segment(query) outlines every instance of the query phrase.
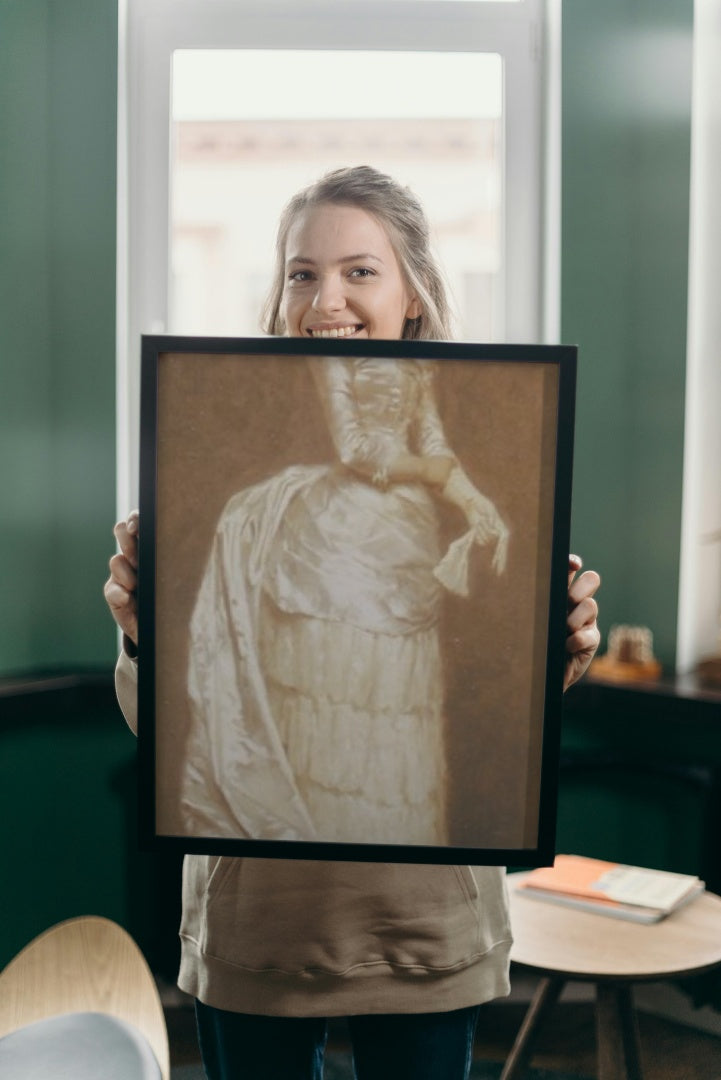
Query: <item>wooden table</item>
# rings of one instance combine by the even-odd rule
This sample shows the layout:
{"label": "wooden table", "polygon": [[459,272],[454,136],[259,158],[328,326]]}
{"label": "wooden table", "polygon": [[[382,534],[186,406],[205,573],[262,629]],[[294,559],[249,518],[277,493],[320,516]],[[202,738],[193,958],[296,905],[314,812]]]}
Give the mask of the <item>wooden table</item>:
{"label": "wooden table", "polygon": [[515,888],[525,874],[508,874],[514,944],[511,953],[512,961],[543,975],[503,1070],[500,1080],[520,1080],[531,1058],[535,1037],[542,1022],[558,998],[565,983],[570,980],[593,982],[596,988],[596,1020],[599,1080],[642,1080],[636,1019],[633,1008],[632,984],[693,975],[721,966],[721,898],[708,891],[657,924],[640,924],[527,898]]}

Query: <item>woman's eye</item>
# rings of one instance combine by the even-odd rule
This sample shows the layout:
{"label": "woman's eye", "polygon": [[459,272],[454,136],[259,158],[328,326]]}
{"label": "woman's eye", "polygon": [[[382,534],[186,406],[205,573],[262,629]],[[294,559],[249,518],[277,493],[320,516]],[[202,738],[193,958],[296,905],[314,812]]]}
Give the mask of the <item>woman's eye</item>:
{"label": "woman's eye", "polygon": [[289,281],[300,283],[304,283],[311,280],[311,272],[307,270],[300,270],[289,273]]}
{"label": "woman's eye", "polygon": [[358,267],[351,270],[350,275],[351,277],[360,278],[365,278],[369,277],[374,276],[374,271],[367,267]]}

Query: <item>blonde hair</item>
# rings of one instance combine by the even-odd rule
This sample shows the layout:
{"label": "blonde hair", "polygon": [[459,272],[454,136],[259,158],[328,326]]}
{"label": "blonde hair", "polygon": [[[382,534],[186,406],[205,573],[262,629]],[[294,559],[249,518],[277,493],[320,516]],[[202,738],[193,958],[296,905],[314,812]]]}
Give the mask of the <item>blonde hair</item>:
{"label": "blonde hair", "polygon": [[286,330],[281,311],[285,280],[285,264],[288,233],[298,216],[309,208],[328,203],[358,207],[373,215],[386,229],[407,284],[420,302],[421,314],[415,319],[406,319],[401,336],[405,339],[446,340],[451,339],[451,315],[446,289],[441,272],[430,249],[429,227],[422,205],[413,193],[390,177],[369,166],[355,166],[332,171],[293,197],[286,206],[280,218],[276,243],[276,258],[274,279],[263,313],[263,331],[273,335],[283,335]]}

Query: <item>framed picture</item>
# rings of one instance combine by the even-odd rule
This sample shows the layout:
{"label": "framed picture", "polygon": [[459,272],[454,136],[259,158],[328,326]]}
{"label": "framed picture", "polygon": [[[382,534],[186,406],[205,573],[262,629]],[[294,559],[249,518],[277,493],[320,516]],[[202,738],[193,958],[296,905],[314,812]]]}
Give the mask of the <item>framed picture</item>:
{"label": "framed picture", "polygon": [[454,344],[434,342],[280,338],[234,339],[145,336],[142,351],[139,595],[139,740],[142,845],[200,853],[372,861],[539,865],[553,861],[565,634],[576,353],[573,347]]}

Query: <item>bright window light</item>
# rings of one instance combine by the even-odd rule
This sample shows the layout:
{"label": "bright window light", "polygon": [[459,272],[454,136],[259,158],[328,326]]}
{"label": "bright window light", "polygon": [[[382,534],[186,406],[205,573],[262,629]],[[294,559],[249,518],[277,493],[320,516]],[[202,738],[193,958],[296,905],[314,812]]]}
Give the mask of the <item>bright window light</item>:
{"label": "bright window light", "polygon": [[392,118],[500,117],[502,113],[501,57],[490,53],[424,53],[364,51],[212,50],[176,50],[173,61],[172,119],[179,121],[198,120],[324,118]]}

